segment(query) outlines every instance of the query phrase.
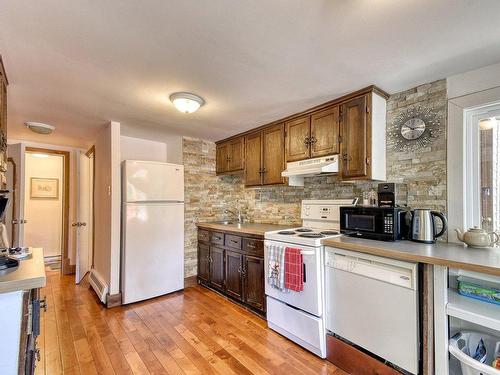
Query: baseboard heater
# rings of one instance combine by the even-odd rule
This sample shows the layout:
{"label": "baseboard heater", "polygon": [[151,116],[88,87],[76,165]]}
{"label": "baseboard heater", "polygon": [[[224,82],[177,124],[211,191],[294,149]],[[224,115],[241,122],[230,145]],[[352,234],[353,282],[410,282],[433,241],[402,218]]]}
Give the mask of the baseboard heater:
{"label": "baseboard heater", "polygon": [[106,296],[108,293],[108,286],[103,279],[96,271],[97,270],[93,269],[90,271],[89,280],[90,284],[96,293],[102,303],[106,304]]}

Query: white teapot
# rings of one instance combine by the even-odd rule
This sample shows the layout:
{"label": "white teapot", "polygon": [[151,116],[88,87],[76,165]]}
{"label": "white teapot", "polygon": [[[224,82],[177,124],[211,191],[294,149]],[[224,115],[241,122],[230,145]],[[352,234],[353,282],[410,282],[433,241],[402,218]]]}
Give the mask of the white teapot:
{"label": "white teapot", "polygon": [[463,232],[458,229],[454,229],[457,233],[457,238],[461,241],[467,244],[468,246],[482,248],[486,247],[490,247],[499,242],[499,237],[497,233],[493,232],[489,232],[476,226],[465,232]]}

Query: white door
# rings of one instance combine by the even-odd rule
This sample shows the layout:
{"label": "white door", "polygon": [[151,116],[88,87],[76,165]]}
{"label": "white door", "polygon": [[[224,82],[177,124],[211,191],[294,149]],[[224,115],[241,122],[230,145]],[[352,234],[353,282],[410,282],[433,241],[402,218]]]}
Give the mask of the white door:
{"label": "white door", "polygon": [[[10,222],[7,222],[7,227],[8,233],[13,233],[13,237],[11,240],[12,247],[24,246],[24,225],[26,221],[24,217],[25,187],[25,144],[20,143],[8,145],[8,157],[12,158],[13,162],[15,165],[15,174],[9,175],[15,179],[15,196],[13,204],[14,208]],[[12,186],[14,182],[8,182],[8,185]]]}
{"label": "white door", "polygon": [[184,285],[184,203],[124,203],[122,207],[123,211],[123,235],[121,279],[122,300],[125,304],[155,297],[182,289]]}
{"label": "white door", "polygon": [[77,246],[76,257],[76,283],[79,283],[91,268],[92,264],[92,248],[93,244],[92,237],[92,224],[93,194],[92,190],[93,184],[93,161],[86,154],[81,152],[79,157],[78,174],[79,178],[78,195],[78,210],[77,221],[71,224],[76,232],[76,242]]}
{"label": "white door", "polygon": [[184,201],[184,169],[183,165],[157,162],[141,161],[126,160],[123,165],[123,181],[124,185],[122,191],[124,192],[123,201],[128,202],[163,201],[176,201],[180,202]]}

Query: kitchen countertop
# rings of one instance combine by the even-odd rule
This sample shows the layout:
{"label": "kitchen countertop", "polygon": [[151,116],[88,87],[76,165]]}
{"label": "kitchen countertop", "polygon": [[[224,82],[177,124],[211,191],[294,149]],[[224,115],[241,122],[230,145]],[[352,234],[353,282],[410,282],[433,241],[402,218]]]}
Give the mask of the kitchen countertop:
{"label": "kitchen countertop", "polygon": [[43,256],[43,252],[41,248],[31,248],[32,254],[30,258],[24,260],[20,260],[20,264],[16,269],[3,271],[0,275],[0,293],[4,293],[23,290],[27,290],[37,288],[44,287],[46,283],[45,266]]}
{"label": "kitchen countertop", "polygon": [[388,242],[342,236],[322,240],[323,245],[349,250],[402,260],[431,264],[444,266],[500,276],[500,248],[471,248],[464,245],[452,243],[447,243],[427,244],[408,241]]}
{"label": "kitchen countertop", "polygon": [[286,229],[291,227],[291,225],[262,224],[258,223],[228,224],[223,224],[215,222],[208,222],[204,223],[197,223],[197,227],[204,229],[220,231],[233,233],[238,234],[248,234],[263,237],[265,232]]}

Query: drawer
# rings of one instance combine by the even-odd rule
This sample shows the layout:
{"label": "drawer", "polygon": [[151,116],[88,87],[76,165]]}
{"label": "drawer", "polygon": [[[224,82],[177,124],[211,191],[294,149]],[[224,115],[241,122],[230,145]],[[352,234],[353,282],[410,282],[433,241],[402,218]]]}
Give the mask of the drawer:
{"label": "drawer", "polygon": [[210,242],[214,244],[223,245],[224,243],[224,234],[221,232],[210,232]]}
{"label": "drawer", "polygon": [[264,255],[264,249],[263,240],[247,238],[243,238],[243,248],[244,252],[254,255],[263,257]]}
{"label": "drawer", "polygon": [[209,242],[209,232],[206,230],[198,230],[198,240],[200,241]]}
{"label": "drawer", "polygon": [[225,246],[233,248],[238,249],[240,250],[242,245],[242,238],[238,236],[227,234],[225,236]]}

